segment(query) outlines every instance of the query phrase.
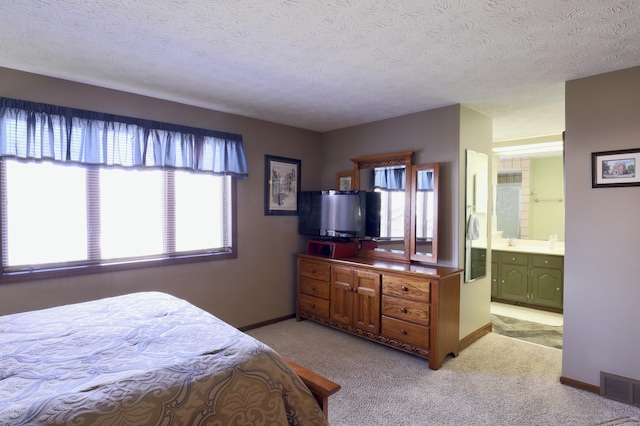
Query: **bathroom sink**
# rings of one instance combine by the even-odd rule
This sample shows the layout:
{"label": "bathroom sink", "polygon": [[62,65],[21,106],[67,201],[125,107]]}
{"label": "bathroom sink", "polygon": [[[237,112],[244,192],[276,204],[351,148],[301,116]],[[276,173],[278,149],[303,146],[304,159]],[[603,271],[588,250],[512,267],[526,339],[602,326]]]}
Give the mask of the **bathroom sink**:
{"label": "bathroom sink", "polygon": [[555,247],[552,249],[547,246],[543,245],[519,245],[519,244],[511,246],[504,244],[495,245],[495,244],[491,246],[493,250],[508,251],[530,253],[546,254],[559,255],[564,255],[564,247]]}

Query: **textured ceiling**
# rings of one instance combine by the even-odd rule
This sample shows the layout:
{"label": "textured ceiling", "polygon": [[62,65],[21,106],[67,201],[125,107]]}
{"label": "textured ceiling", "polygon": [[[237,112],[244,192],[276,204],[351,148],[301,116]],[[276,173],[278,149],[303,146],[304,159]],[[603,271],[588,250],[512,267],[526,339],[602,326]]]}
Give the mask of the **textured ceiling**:
{"label": "textured ceiling", "polygon": [[564,130],[564,81],[640,65],[640,0],[297,0],[0,0],[0,66],[112,88],[314,130],[325,131],[459,103],[494,118],[494,141],[557,134]]}

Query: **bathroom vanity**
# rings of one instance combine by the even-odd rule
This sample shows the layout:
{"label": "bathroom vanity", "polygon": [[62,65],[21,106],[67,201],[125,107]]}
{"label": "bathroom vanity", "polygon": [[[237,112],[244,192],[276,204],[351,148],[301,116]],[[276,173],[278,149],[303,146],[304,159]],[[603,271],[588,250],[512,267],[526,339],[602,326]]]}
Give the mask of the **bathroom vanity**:
{"label": "bathroom vanity", "polygon": [[513,245],[499,243],[492,245],[491,285],[491,293],[492,301],[503,302],[562,313],[563,307],[564,246],[556,244],[552,249],[544,242],[537,242],[520,240]]}

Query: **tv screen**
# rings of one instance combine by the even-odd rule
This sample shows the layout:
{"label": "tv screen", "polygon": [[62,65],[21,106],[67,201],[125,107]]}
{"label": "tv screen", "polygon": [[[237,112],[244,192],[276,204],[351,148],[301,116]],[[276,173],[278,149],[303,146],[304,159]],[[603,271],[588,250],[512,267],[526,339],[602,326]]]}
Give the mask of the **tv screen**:
{"label": "tv screen", "polygon": [[305,235],[332,238],[359,238],[380,236],[380,194],[375,192],[357,191],[304,191],[299,193],[298,203],[299,233]]}

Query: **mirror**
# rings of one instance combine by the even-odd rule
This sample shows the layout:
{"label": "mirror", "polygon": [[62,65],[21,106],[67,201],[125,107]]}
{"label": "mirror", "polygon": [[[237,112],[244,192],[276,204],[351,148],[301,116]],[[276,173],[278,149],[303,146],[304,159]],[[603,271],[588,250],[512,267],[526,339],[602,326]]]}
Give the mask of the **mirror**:
{"label": "mirror", "polygon": [[466,222],[465,233],[465,255],[464,282],[470,282],[483,277],[487,274],[488,212],[488,196],[489,182],[488,155],[467,149],[466,154],[465,179],[465,218]]}
{"label": "mirror", "polygon": [[398,153],[355,158],[351,160],[354,164],[353,187],[363,190],[382,192],[381,215],[381,234],[379,238],[361,241],[360,256],[409,262],[410,238],[409,216],[411,199],[410,186],[410,174],[413,152]]}
{"label": "mirror", "polygon": [[547,241],[551,235],[557,236],[557,241],[564,241],[565,228],[564,223],[564,171],[562,150],[549,152],[531,153],[515,155],[501,154],[494,162],[497,176],[494,177],[494,237],[506,239],[533,240]]}
{"label": "mirror", "polygon": [[411,228],[412,232],[411,245],[411,260],[415,260],[437,263],[437,227],[438,205],[439,163],[431,163],[433,164],[416,165],[412,166],[411,189],[411,203],[412,207],[411,216]]}

